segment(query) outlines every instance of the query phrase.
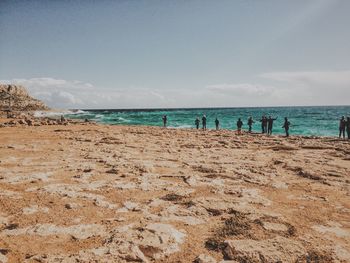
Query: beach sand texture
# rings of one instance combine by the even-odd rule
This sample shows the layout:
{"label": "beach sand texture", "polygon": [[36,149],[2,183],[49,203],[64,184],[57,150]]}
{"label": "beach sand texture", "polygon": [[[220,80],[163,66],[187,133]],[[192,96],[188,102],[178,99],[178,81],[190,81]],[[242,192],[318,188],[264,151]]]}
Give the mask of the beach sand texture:
{"label": "beach sand texture", "polygon": [[219,262],[225,260],[229,262],[350,262],[350,142],[335,138],[314,138],[249,135],[238,136],[232,131],[210,131],[127,126],[113,126],[90,124],[72,124],[65,126],[33,126],[0,128],[0,262]]}

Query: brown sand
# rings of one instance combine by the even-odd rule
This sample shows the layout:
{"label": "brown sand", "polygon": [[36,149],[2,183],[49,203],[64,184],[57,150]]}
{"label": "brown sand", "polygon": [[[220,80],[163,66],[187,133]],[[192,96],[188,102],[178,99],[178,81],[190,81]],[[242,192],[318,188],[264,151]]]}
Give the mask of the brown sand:
{"label": "brown sand", "polygon": [[233,131],[205,131],[140,127],[131,127],[75,124],[66,126],[10,127],[0,128],[0,262],[123,262],[127,261],[184,262],[216,262],[226,259],[237,260],[232,262],[338,262],[350,262],[350,142],[331,138],[313,138],[248,135],[237,136]]}

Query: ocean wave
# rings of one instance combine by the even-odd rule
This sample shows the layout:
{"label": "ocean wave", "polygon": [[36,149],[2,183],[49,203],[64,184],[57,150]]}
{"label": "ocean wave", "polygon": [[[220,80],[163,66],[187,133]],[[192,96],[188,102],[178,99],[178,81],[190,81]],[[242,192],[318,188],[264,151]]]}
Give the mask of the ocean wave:
{"label": "ocean wave", "polygon": [[74,115],[83,114],[87,114],[89,113],[81,110],[73,110],[75,111],[69,110],[64,110],[62,111],[35,111],[34,113],[34,117],[55,117],[65,115]]}
{"label": "ocean wave", "polygon": [[122,117],[117,117],[116,120],[123,122],[127,122],[128,123],[132,121]]}

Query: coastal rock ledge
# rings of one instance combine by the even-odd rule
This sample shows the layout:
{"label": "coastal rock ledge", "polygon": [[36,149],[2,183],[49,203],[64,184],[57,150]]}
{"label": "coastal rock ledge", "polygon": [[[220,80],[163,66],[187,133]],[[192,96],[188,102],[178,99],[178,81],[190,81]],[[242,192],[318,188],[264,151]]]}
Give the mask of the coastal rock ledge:
{"label": "coastal rock ledge", "polygon": [[41,101],[30,96],[24,86],[18,85],[14,85],[0,84],[0,110],[5,111],[11,110],[12,111],[27,111],[46,110],[50,109]]}

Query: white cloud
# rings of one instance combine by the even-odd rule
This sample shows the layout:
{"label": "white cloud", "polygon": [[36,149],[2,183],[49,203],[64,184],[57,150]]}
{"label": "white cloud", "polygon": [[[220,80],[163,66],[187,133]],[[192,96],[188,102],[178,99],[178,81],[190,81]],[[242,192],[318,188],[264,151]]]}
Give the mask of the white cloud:
{"label": "white cloud", "polygon": [[211,85],[201,88],[185,87],[178,89],[171,89],[167,88],[161,89],[131,86],[126,88],[113,88],[97,87],[89,83],[76,80],[72,81],[50,78],[17,79],[0,81],[0,83],[10,83],[24,85],[32,96],[42,100],[50,107],[67,109],[78,108],[82,109],[93,108],[154,108],[183,107],[229,107],[262,106],[303,105],[332,105],[349,104],[350,90],[350,71],[307,71],[303,72],[270,72],[259,75],[254,84],[250,83],[228,83]]}
{"label": "white cloud", "polygon": [[51,107],[56,108],[70,108],[81,107],[85,104],[80,97],[82,97],[94,88],[92,84],[79,81],[76,80],[72,81],[45,77],[41,78],[21,79],[1,80],[0,82],[4,83],[22,85],[25,87],[32,96],[41,100]]}
{"label": "white cloud", "polygon": [[262,78],[272,81],[278,82],[278,85],[284,85],[288,91],[290,97],[286,99],[287,103],[291,105],[295,104],[300,105],[349,105],[350,89],[350,70],[345,70],[343,71],[307,71],[285,72],[271,72],[258,75]]}
{"label": "white cloud", "polygon": [[313,71],[291,72],[273,72],[261,74],[260,77],[276,81],[291,82],[303,84],[314,84],[326,86],[350,86],[350,70],[346,71]]}
{"label": "white cloud", "polygon": [[207,87],[208,90],[214,92],[221,93],[226,95],[239,96],[269,96],[273,94],[275,92],[276,88],[271,86],[268,86],[257,84],[241,83],[243,84],[221,84],[211,85]]}
{"label": "white cloud", "polygon": [[161,91],[155,89],[151,89],[140,87],[135,87],[120,89],[111,89],[96,87],[92,84],[76,80],[72,81],[44,77],[42,78],[20,79],[4,80],[0,80],[0,83],[23,85],[33,97],[37,98],[43,101],[49,106],[53,108],[131,108],[154,107],[167,107],[172,100],[163,95]]}

